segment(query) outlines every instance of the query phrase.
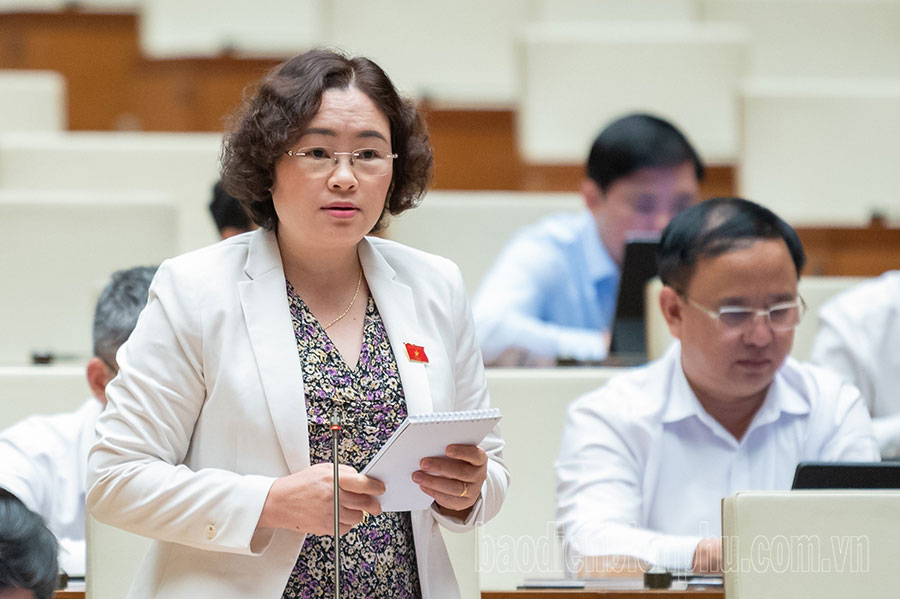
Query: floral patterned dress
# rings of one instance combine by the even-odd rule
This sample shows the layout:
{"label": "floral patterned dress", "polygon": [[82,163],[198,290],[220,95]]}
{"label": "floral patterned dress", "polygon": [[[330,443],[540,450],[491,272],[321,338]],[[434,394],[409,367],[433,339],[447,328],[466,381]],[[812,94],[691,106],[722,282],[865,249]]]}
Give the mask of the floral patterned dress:
{"label": "floral patterned dress", "polygon": [[[368,299],[364,323],[363,341],[356,370],[349,368],[327,334],[291,285],[287,283],[290,310],[303,370],[311,464],[332,463],[332,443],[329,427],[331,410],[336,403],[341,405],[344,429],[340,447],[340,462],[362,470],[408,414],[395,359],[383,323],[372,298]],[[371,516],[341,537],[341,596],[348,598],[421,598],[421,591],[411,522],[409,512],[385,512],[378,516]],[[283,598],[317,599],[334,597],[333,578],[334,549],[332,537],[308,534],[283,594]]]}

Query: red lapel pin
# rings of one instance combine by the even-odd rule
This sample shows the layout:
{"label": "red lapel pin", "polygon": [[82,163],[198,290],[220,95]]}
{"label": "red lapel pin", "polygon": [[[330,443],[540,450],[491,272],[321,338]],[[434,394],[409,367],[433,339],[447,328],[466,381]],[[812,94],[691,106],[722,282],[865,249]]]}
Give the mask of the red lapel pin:
{"label": "red lapel pin", "polygon": [[429,361],[423,346],[413,345],[415,344],[405,343],[407,353],[409,360],[415,362],[428,363]]}

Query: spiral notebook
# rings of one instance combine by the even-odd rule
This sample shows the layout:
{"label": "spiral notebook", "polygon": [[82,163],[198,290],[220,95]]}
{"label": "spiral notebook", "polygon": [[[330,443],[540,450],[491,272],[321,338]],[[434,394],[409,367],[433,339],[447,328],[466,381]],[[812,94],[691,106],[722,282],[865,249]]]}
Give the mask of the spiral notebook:
{"label": "spiral notebook", "polygon": [[453,412],[439,412],[410,415],[397,429],[361,473],[380,480],[385,484],[386,492],[378,497],[383,511],[407,511],[427,509],[433,501],[411,478],[415,471],[420,470],[419,463],[424,457],[443,456],[447,445],[456,444],[478,445],[502,417],[498,408],[485,409]]}

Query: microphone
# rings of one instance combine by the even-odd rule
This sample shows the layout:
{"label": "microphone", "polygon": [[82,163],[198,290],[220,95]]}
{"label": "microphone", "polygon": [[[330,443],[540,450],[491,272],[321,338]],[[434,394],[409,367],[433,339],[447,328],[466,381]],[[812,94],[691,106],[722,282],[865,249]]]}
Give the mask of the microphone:
{"label": "microphone", "polygon": [[339,445],[342,426],[342,420],[339,406],[334,406],[331,415],[331,422],[330,427],[332,438],[333,476],[334,518],[334,569],[335,599],[340,599],[340,544],[339,499]]}

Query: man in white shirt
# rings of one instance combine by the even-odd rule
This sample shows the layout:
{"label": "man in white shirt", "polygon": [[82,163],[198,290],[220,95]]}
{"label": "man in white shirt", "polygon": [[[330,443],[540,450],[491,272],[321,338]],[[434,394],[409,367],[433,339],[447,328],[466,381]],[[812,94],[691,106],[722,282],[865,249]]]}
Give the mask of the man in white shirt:
{"label": "man in white shirt", "polygon": [[871,423],[858,389],[829,372],[788,358],[795,329],[805,310],[796,285],[806,258],[796,232],[772,212],[747,200],[724,198],[698,204],[677,215],[662,233],[659,252],[659,273],[664,285],[658,302],[672,334],[678,341],[657,361],[617,377],[601,389],[579,398],[570,407],[558,461],[557,522],[562,530],[568,568],[583,575],[599,575],[617,568],[644,568],[647,564],[704,572],[720,572],[722,554],[720,500],[738,490],[789,489],[796,464],[804,460],[870,461],[879,459]]}
{"label": "man in white shirt", "polygon": [[900,459],[900,271],[891,271],[869,281],[859,284],[831,299],[819,310],[819,328],[809,360],[837,372],[860,389],[872,417],[875,432],[883,458]]}
{"label": "man in white shirt", "polygon": [[473,312],[485,362],[494,366],[553,366],[559,357],[594,362],[606,358],[626,239],[631,234],[658,234],[674,215],[699,199],[699,183],[705,174],[702,161],[683,133],[670,123],[650,114],[630,114],[607,124],[594,141],[586,164],[586,177],[580,188],[587,208],[580,213],[558,213],[522,229],[510,240],[486,275],[473,299]]}
{"label": "man in white shirt", "polygon": [[106,403],[105,386],[116,374],[116,351],[129,336],[147,300],[149,285],[156,267],[138,267],[114,273],[99,297],[95,310],[93,325],[94,357],[87,363],[86,376],[93,395],[75,412],[48,416],[40,415],[32,416],[0,432],[0,487],[7,489],[31,510],[40,514],[59,541],[59,566],[71,576],[83,576],[85,571],[85,487],[87,456],[94,439],[95,422]]}

